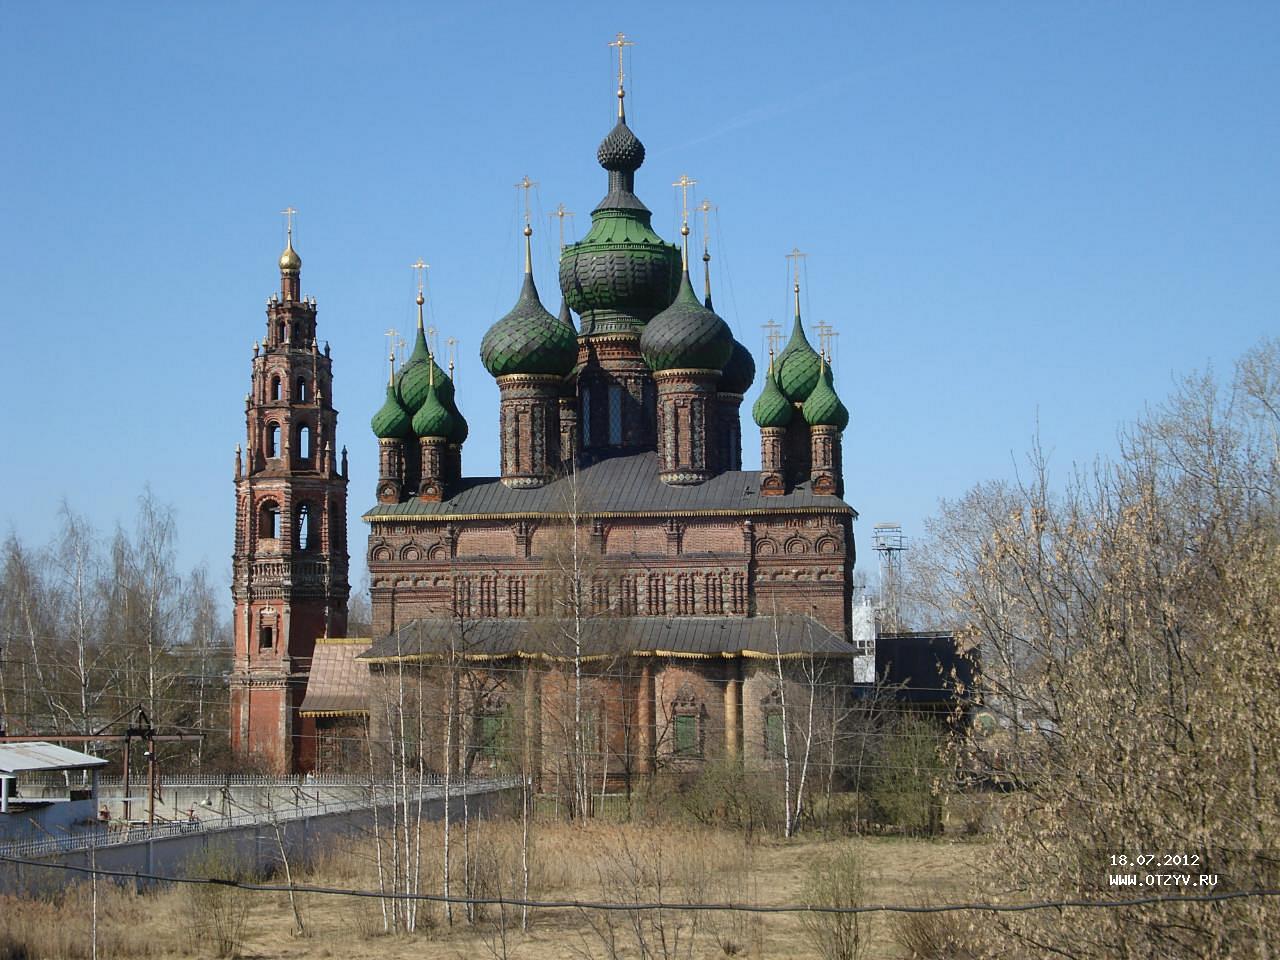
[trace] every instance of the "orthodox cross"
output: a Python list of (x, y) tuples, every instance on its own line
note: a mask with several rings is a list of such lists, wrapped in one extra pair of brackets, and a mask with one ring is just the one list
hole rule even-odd
[(286, 217), (287, 231), (288, 236), (291, 240), (293, 218), (298, 211), (294, 208), (290, 206), (280, 212)]
[(426, 272), (430, 266), (420, 258), (410, 267), (415, 271), (419, 294), (423, 293), (425, 282)]
[(835, 337), (838, 335), (833, 326), (824, 321), (813, 325), (818, 336), (820, 354), (830, 363)]
[(780, 324), (771, 319), (766, 323), (762, 325), (768, 345), (768, 349), (770, 356), (770, 366), (772, 367), (773, 358), (781, 341)]
[(703, 213), (704, 239), (704, 254), (708, 252), (709, 232), (709, 218), (710, 212), (719, 209), (708, 200), (704, 198), (699, 205), (697, 209)]
[(537, 181), (532, 181), (526, 174), (519, 183), (515, 184), (515, 188), (524, 190), (524, 219), (526, 227), (530, 225), (529, 191), (539, 185)]
[(388, 347), (394, 363), (396, 344), (396, 339), (400, 333), (393, 328), (389, 328), (384, 334), (388, 339)]
[(454, 375), (456, 356), (456, 348), (458, 340), (451, 336), (446, 339), (446, 343), (448, 352), (448, 367), (451, 380)]
[(688, 237), (689, 233), (688, 220), (688, 193), (689, 187), (696, 185), (697, 181), (682, 173), (679, 178), (672, 186), (681, 188), (682, 198), (682, 222), (681, 233), (683, 240), (684, 252), (683, 250), (684, 268), (688, 268)]
[(798, 248), (794, 248), (791, 252), (786, 255), (786, 259), (793, 262), (794, 270), (794, 283), (798, 288), (800, 275), (801, 260), (807, 257), (807, 253), (802, 253)]
[(547, 218), (556, 217), (559, 221), (559, 246), (562, 251), (565, 245), (564, 238), (564, 221), (565, 217), (573, 218), (574, 212), (566, 210), (563, 203), (559, 203), (555, 211), (549, 214)]
[(620, 119), (625, 118), (623, 104), (625, 96), (624, 83), (624, 47), (633, 46), (634, 42), (627, 40), (624, 32), (618, 32), (614, 40), (609, 42), (607, 46), (616, 47), (618, 51), (618, 89), (617, 94), (619, 102), (618, 107), (618, 114)]

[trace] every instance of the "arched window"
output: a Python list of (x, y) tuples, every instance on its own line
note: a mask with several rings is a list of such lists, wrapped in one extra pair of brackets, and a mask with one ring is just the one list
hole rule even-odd
[(274, 376), (271, 382), (271, 386), (270, 399), (274, 401), (278, 401), (282, 399), (282, 386), (280, 376)]
[(304, 424), (299, 426), (298, 431), (298, 440), (297, 445), (298, 455), (301, 460), (309, 460), (312, 455), (312, 436), (310, 427)]
[(315, 544), (312, 522), (312, 512), (310, 506), (304, 503), (298, 506), (297, 510), (295, 528), (295, 547), (300, 550), (310, 550)]
[(280, 429), (279, 424), (273, 422), (268, 423), (265, 437), (266, 455), (269, 458), (274, 458), (279, 456), (279, 441)]
[(258, 526), (258, 535), (260, 539), (276, 539), (279, 535), (279, 508), (277, 502), (270, 500), (262, 501), (259, 509)]
[(297, 383), (296, 396), (296, 400), (300, 402), (306, 402), (310, 400), (307, 381), (305, 377), (299, 377)]
[(300, 328), (298, 324), (294, 322), (292, 328), (291, 342), (298, 342), (300, 339)]
[(286, 338), (286, 326), (283, 322), (279, 322), (277, 328), (277, 340), (280, 342), (284, 342)]

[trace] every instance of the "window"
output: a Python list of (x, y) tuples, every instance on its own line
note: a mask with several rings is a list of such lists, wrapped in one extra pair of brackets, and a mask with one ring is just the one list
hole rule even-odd
[(279, 535), (279, 506), (273, 501), (268, 500), (262, 503), (259, 512), (258, 533), (259, 539), (276, 539)]
[(723, 599), (722, 582), (720, 576), (716, 574), (706, 574), (704, 580), (704, 605), (706, 614), (723, 614)]
[(619, 445), (622, 441), (622, 388), (616, 384), (611, 384), (608, 389), (608, 441), (610, 445)]
[(701, 749), (698, 716), (690, 713), (675, 716), (673, 726), (673, 754), (679, 758), (695, 758), (701, 756)]
[(784, 758), (784, 739), (783, 716), (780, 710), (774, 710), (764, 714), (764, 748), (766, 757), (773, 758)]
[(297, 401), (302, 402), (306, 402), (310, 400), (307, 381), (304, 377), (300, 377), (297, 382), (296, 397)]
[(590, 447), (592, 440), (591, 423), (592, 419), (591, 400), (591, 388), (583, 386), (581, 393), (581, 419), (582, 441), (584, 447)]
[(312, 436), (310, 427), (304, 424), (298, 428), (298, 454), (301, 460), (309, 460), (312, 455)]
[(479, 615), (483, 617), (497, 617), (497, 578), (492, 576), (481, 576), (479, 586)]
[(300, 550), (308, 550), (314, 547), (311, 509), (309, 505), (303, 504), (298, 507), (295, 526), (296, 547)]
[(624, 616), (633, 616), (637, 614), (637, 585), (636, 580), (630, 577), (624, 577), (620, 584), (620, 613)]
[(678, 615), (688, 616), (694, 614), (694, 588), (692, 575), (686, 573), (677, 575), (676, 588), (676, 611)]
[(274, 401), (278, 401), (282, 399), (282, 386), (279, 376), (274, 376), (271, 382), (271, 390), (270, 399)]
[(280, 428), (277, 423), (272, 422), (268, 424), (265, 438), (266, 454), (267, 458), (275, 458), (279, 456), (279, 440)]
[(506, 712), (494, 712), (481, 715), (476, 718), (473, 750), (477, 756), (492, 761), (500, 759), (509, 741), (508, 731), (509, 718)]
[(273, 627), (265, 625), (260, 626), (259, 637), (259, 650), (271, 649), (274, 645), (273, 632)]
[(508, 615), (514, 617), (523, 617), (525, 613), (525, 599), (526, 593), (524, 579), (517, 577), (513, 577), (507, 580), (507, 596)]
[(593, 577), (591, 584), (591, 600), (592, 612), (597, 615), (607, 613), (610, 607), (610, 591), (608, 581), (602, 577)]
[(286, 335), (286, 325), (282, 322), (277, 325), (277, 341), (281, 342), (285, 341)]
[(652, 616), (665, 615), (666, 611), (666, 595), (664, 578), (658, 574), (651, 574), (648, 579), (647, 589), (648, 614)]

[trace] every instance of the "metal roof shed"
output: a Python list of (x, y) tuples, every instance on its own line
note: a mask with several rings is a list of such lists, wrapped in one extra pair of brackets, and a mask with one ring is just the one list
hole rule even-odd
[(0, 813), (8, 813), (11, 785), (20, 773), (38, 771), (96, 770), (107, 765), (107, 760), (42, 741), (0, 744)]

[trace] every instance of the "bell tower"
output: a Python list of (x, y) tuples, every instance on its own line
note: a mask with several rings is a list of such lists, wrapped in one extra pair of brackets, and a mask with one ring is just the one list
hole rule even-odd
[(336, 411), (332, 405), (332, 369), (327, 343), (322, 354), (316, 342), (316, 302), (302, 296), (300, 285), (301, 260), (292, 245), (292, 208), (288, 208), (288, 244), (279, 259), (280, 291), (268, 299), (266, 337), (253, 348), (251, 390), (245, 397), (246, 446), (235, 450), (236, 525), (233, 577), (235, 654), (230, 686), (231, 745), (235, 754), (252, 765), (277, 773), (305, 772), (313, 766), (311, 721), (298, 717), (317, 638), (345, 635), (349, 589), (346, 532), (347, 463), (345, 449), (335, 458)]

